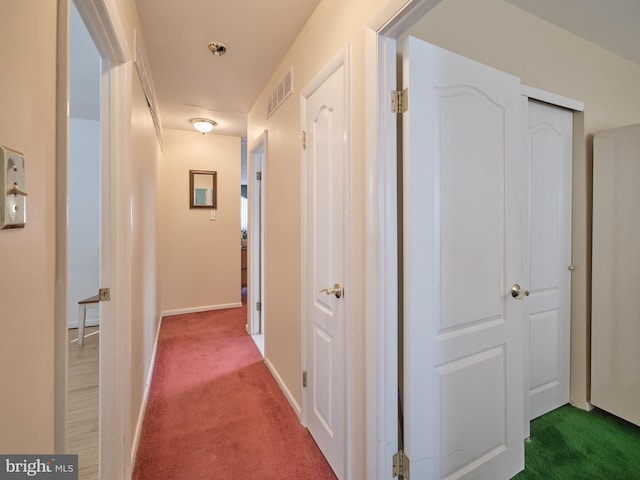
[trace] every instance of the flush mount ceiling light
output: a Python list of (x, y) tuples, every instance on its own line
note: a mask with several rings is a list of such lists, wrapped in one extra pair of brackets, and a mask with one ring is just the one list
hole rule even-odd
[(226, 53), (227, 49), (226, 45), (223, 44), (219, 42), (210, 42), (208, 45), (208, 49), (210, 50), (213, 55), (220, 56), (224, 55)]
[(201, 118), (195, 118), (190, 120), (192, 124), (195, 129), (203, 134), (207, 133), (213, 130), (213, 128), (218, 124), (214, 121), (209, 119)]

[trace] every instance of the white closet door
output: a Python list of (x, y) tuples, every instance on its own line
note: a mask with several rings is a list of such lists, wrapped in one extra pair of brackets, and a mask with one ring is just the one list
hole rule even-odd
[(570, 346), (571, 240), (571, 211), (572, 111), (535, 101), (529, 100), (527, 105), (526, 154), (527, 203), (525, 207), (524, 264), (525, 284), (531, 295), (525, 305), (527, 311), (529, 359), (529, 378), (527, 391), (529, 407), (529, 419), (535, 418), (569, 402)]

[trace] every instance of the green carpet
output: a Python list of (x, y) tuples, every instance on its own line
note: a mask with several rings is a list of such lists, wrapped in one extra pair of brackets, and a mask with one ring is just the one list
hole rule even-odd
[(640, 427), (636, 426), (600, 410), (588, 412), (566, 405), (534, 420), (531, 424), (531, 440), (525, 444), (525, 470), (513, 478), (513, 480), (640, 480)]

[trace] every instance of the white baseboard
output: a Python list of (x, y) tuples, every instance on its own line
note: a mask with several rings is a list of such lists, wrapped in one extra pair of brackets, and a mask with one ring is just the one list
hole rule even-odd
[(143, 399), (141, 404), (138, 418), (132, 444), (131, 455), (131, 461), (132, 469), (135, 464), (135, 462), (145, 413), (155, 364), (160, 330), (162, 323), (162, 315), (158, 322), (154, 345), (151, 356), (151, 360), (144, 388)]
[(298, 418), (301, 419), (301, 408), (289, 390), (273, 365), (268, 359), (265, 359), (264, 362), (270, 372), (276, 381), (295, 412)]
[(206, 306), (194, 307), (182, 309), (168, 310), (162, 312), (162, 316), (171, 316), (184, 314), (195, 313), (217, 310), (236, 308), (242, 307), (242, 302), (237, 302), (235, 303)]

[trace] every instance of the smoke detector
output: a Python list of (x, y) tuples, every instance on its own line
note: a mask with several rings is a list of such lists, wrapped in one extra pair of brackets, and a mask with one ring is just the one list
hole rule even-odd
[(219, 42), (210, 42), (208, 45), (208, 49), (210, 50), (213, 55), (220, 56), (224, 55), (226, 53), (227, 49), (226, 45), (223, 44)]

